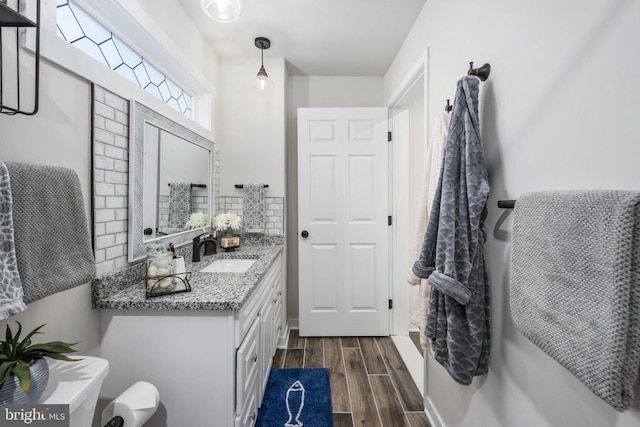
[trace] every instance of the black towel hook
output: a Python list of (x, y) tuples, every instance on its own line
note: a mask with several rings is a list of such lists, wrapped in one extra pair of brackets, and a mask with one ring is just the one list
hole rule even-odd
[(453, 107), (454, 106), (450, 105), (450, 101), (448, 98), (446, 101), (445, 111), (448, 113), (450, 113), (452, 111)]
[(485, 64), (478, 68), (473, 68), (473, 62), (470, 62), (469, 65), (468, 75), (474, 75), (478, 77), (482, 81), (486, 81), (489, 76), (491, 71), (491, 67), (489, 63), (485, 63)]

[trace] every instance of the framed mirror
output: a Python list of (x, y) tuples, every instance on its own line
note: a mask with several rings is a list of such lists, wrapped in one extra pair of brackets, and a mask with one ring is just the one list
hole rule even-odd
[[(136, 261), (146, 256), (146, 247), (149, 243), (160, 240), (174, 243), (176, 246), (187, 241), (200, 232), (201, 227), (210, 226), (214, 195), (213, 170), (213, 159), (214, 143), (141, 104), (132, 100), (130, 104), (131, 125), (130, 130), (129, 210), (128, 247), (129, 261)], [(190, 219), (199, 219), (196, 226)]]

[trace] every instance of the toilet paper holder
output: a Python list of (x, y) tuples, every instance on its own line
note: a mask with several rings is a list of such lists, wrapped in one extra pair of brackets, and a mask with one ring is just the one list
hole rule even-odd
[(109, 420), (109, 422), (103, 427), (123, 427), (124, 425), (124, 421), (122, 417), (120, 416), (116, 416)]

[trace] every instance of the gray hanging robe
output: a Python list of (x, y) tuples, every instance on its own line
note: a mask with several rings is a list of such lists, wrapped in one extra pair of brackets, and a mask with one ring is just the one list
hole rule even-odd
[(489, 289), (483, 251), (485, 236), (483, 225), (485, 206), (489, 191), (486, 167), (480, 137), (478, 114), (479, 79), (473, 76), (466, 76), (458, 81), (448, 138), (430, 218), (420, 256), (413, 266), (413, 271), (418, 277), (427, 278), (432, 289), (425, 333), (431, 341), (435, 358), (457, 382), (466, 385), (472, 383), (473, 376), (486, 374), (488, 370), (490, 335)]

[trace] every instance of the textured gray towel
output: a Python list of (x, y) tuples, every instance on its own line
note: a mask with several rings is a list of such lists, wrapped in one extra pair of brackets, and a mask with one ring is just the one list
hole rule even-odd
[(251, 233), (263, 233), (265, 229), (265, 216), (266, 212), (265, 199), (265, 193), (264, 184), (260, 183), (245, 183), (243, 186), (244, 190), (243, 207), (243, 223), (245, 231)]
[(633, 399), (633, 388), (640, 365), (640, 193), (621, 191), (574, 191), (524, 194), (516, 203), (514, 217), (510, 297), (511, 313), (515, 326), (530, 340), (572, 373), (594, 393), (620, 412), (628, 409)]
[(10, 177), (13, 202), (13, 216), (15, 231), (15, 244), (19, 272), (22, 282), (25, 303), (30, 303), (50, 295), (88, 282), (95, 277), (95, 264), (80, 183), (77, 174), (72, 170), (59, 167), (6, 162)]
[(172, 182), (170, 185), (168, 227), (180, 230), (184, 230), (189, 219), (192, 209), (192, 202), (191, 183), (180, 183)]
[(12, 212), (12, 203), (10, 179), (8, 171), (4, 163), (0, 160), (0, 319), (5, 319), (11, 315), (24, 311), (26, 307), (23, 300), (23, 293), (18, 268), (15, 250), (14, 227)]

